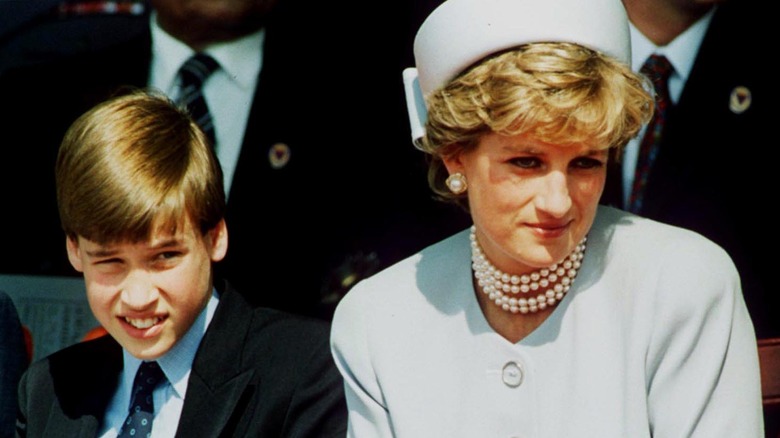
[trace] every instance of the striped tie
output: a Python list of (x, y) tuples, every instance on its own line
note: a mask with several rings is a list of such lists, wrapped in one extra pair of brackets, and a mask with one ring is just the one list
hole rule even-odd
[(645, 62), (640, 71), (650, 79), (655, 89), (655, 111), (653, 117), (647, 127), (639, 148), (636, 171), (628, 206), (628, 210), (635, 213), (641, 213), (647, 184), (653, 165), (656, 160), (659, 150), (671, 100), (668, 88), (668, 81), (674, 69), (666, 57), (653, 54)]
[(205, 99), (202, 92), (203, 85), (209, 76), (219, 68), (219, 64), (210, 56), (204, 53), (197, 53), (187, 60), (182, 66), (179, 71), (179, 75), (181, 82), (181, 90), (178, 102), (179, 104), (187, 107), (193, 119), (198, 124), (209, 139), (212, 145), (216, 146), (215, 137), (215, 130), (212, 118)]

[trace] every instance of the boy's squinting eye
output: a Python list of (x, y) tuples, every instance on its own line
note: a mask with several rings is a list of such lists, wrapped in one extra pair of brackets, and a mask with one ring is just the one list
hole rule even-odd
[(510, 160), (512, 164), (520, 168), (529, 169), (538, 167), (541, 165), (541, 161), (535, 157), (517, 157)]
[(109, 265), (114, 264), (121, 263), (121, 259), (117, 258), (109, 258), (105, 259), (101, 259), (94, 262), (94, 264), (99, 265)]
[(163, 260), (170, 260), (178, 257), (182, 255), (182, 252), (178, 251), (164, 251), (166, 252), (159, 253), (157, 256), (158, 259)]

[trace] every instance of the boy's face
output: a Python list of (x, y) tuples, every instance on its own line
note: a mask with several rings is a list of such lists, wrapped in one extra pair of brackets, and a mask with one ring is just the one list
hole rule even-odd
[(178, 226), (175, 234), (155, 231), (148, 242), (101, 244), (79, 237), (75, 240), (67, 238), (67, 250), (70, 261), (76, 270), (84, 274), (88, 299), (92, 312), (105, 329), (133, 356), (146, 360), (156, 359), (171, 349), (187, 332), (210, 298), (212, 288), (211, 263), (223, 259), (227, 249), (227, 232), (224, 220), (204, 235), (194, 228), (188, 218), (182, 226)]

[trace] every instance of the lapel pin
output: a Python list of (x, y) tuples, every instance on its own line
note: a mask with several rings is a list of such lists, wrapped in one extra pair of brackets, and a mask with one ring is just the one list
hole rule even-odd
[(729, 109), (735, 114), (740, 114), (745, 112), (750, 106), (752, 102), (752, 96), (750, 91), (747, 87), (743, 86), (737, 86), (732, 90), (729, 101)]
[(289, 146), (284, 143), (275, 143), (270, 149), (268, 155), (269, 163), (273, 169), (280, 169), (286, 166), (290, 160), (291, 152)]

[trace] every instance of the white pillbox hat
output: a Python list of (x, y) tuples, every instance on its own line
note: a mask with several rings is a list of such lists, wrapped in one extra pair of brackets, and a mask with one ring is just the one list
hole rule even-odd
[(576, 43), (611, 56), (630, 65), (630, 40), (626, 12), (620, 0), (447, 0), (430, 14), (419, 29), (414, 42), (415, 68), (405, 69), (404, 76), (407, 102), (412, 128), (412, 136), (415, 143), (423, 136), (427, 112), (423, 97), (442, 87), (471, 65), (492, 54), (525, 44), (537, 42), (567, 42)]

